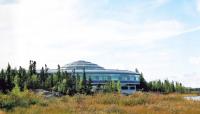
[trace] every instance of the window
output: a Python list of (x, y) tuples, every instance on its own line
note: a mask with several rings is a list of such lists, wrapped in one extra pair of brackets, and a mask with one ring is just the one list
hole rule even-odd
[(103, 75), (99, 75), (99, 80), (104, 81), (104, 76)]
[(111, 79), (112, 77), (112, 80), (116, 80), (114, 81), (119, 80), (119, 77), (117, 75), (112, 75)]
[(135, 75), (136, 79), (136, 81), (137, 81), (141, 80), (139, 79), (139, 75)]
[(130, 89), (131, 90), (135, 90), (135, 86), (131, 86)]
[(124, 90), (128, 90), (128, 87), (126, 86), (122, 86), (121, 89)]
[(130, 75), (130, 81), (135, 81), (136, 79), (136, 77), (132, 75)]
[(111, 79), (111, 76), (106, 76), (108, 81), (112, 80)]
[(98, 76), (94, 76), (94, 80), (98, 81), (99, 79), (99, 77)]

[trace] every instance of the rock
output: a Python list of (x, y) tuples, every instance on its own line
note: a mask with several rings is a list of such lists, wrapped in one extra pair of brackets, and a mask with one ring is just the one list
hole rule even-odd
[(49, 91), (42, 89), (35, 89), (33, 90), (32, 90), (35, 94), (44, 95), (46, 99), (47, 98), (58, 97), (60, 97), (64, 95), (58, 92), (53, 91)]

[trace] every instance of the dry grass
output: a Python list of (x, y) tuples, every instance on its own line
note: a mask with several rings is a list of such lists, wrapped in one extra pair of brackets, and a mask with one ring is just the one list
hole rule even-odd
[[(9, 112), (5, 112), (5, 113), (12, 114), (200, 114), (200, 102), (190, 101), (183, 99), (184, 95), (180, 94), (170, 94), (166, 95), (153, 93), (138, 93), (128, 96), (124, 96), (117, 94), (99, 94), (92, 96), (78, 95), (71, 97), (67, 96), (60, 98), (48, 99), (44, 105), (39, 104), (33, 105), (29, 107), (23, 107), (25, 108), (19, 107), (15, 108), (14, 110)], [(0, 111), (0, 113), (4, 114), (4, 112)]]

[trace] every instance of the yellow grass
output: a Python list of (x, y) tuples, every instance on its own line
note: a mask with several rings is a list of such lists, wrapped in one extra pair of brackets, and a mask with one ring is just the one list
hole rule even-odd
[[(195, 101), (191, 101), (183, 99), (184, 94), (171, 94), (165, 95), (153, 93), (138, 93), (128, 96), (124, 96), (117, 94), (98, 94), (93, 96), (77, 95), (72, 97), (66, 96), (59, 98), (57, 98), (46, 100), (45, 99), (46, 103), (33, 105), (27, 108), (24, 108), (18, 107), (11, 111), (5, 112), (6, 113), (11, 114), (200, 114), (200, 102)], [(3, 111), (0, 111), (0, 114), (4, 114), (5, 113)]]

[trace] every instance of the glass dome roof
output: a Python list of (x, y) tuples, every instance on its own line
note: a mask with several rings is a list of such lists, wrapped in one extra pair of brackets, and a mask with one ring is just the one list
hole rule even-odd
[(79, 60), (80, 61), (76, 61), (65, 65), (61, 68), (64, 68), (68, 70), (74, 70), (72, 69), (79, 70), (83, 70), (85, 68), (87, 70), (103, 70), (104, 68), (98, 65), (87, 61)]

